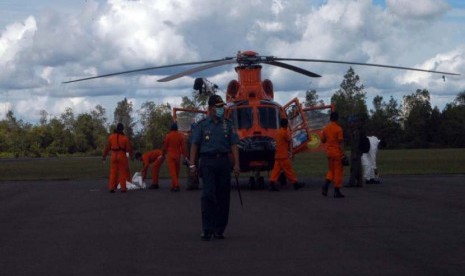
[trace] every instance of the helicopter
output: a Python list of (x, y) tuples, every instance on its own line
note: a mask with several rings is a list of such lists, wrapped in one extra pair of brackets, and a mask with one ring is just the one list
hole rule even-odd
[[(331, 105), (325, 105), (303, 108), (298, 99), (294, 98), (283, 106), (274, 101), (274, 93), (272, 80), (266, 79), (262, 80), (261, 75), (262, 64), (280, 67), (313, 78), (319, 78), (321, 75), (282, 61), (331, 63), (357, 65), (409, 70), (447, 75), (460, 75), (455, 73), (380, 64), (354, 62), (331, 60), (293, 58), (280, 58), (272, 56), (262, 56), (254, 51), (237, 51), (236, 56), (220, 59), (167, 65), (126, 71), (90, 77), (64, 82), (69, 83), (80, 81), (172, 67), (199, 65), (190, 69), (159, 79), (158, 82), (165, 82), (170, 81), (216, 67), (234, 64), (237, 75), (237, 80), (232, 80), (228, 83), (226, 93), (226, 108), (225, 117), (232, 121), (240, 140), (238, 145), (239, 151), (239, 162), (241, 172), (251, 172), (255, 175), (249, 177), (249, 185), (253, 188), (258, 187), (263, 188), (265, 184), (264, 178), (259, 174), (264, 171), (268, 172), (274, 167), (275, 142), (274, 138), (278, 131), (281, 118), (287, 118), (292, 135), (291, 152), (295, 154), (302, 151), (311, 150), (321, 150), (323, 146), (320, 142), (321, 129), (329, 122), (329, 115), (335, 108)], [(173, 118), (178, 124), (179, 130), (186, 132), (190, 130), (191, 124), (199, 121), (207, 115), (207, 110), (195, 109), (173, 108)], [(193, 89), (202, 92), (216, 93), (218, 86), (202, 78), (196, 78)]]

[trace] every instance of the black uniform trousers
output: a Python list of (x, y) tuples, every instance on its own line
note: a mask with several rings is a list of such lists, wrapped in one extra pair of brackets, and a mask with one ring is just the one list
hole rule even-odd
[(228, 223), (230, 203), (231, 177), (231, 162), (228, 155), (223, 155), (219, 156), (209, 156), (205, 157), (201, 156), (200, 162), (200, 166), (203, 182), (201, 202), (202, 222), (203, 231), (211, 233), (223, 234), (224, 231)]

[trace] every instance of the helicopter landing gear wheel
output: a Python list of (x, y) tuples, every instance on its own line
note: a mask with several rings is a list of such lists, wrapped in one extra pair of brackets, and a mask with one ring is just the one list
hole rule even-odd
[(249, 178), (249, 182), (250, 188), (251, 190), (255, 190), (257, 187), (255, 179), (255, 177), (251, 176)]

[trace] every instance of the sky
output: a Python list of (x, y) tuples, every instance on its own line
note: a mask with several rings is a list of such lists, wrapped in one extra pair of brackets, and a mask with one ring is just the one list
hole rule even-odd
[[(238, 51), (253, 50), (262, 55), (290, 58), (325, 59), (384, 64), (458, 73), (461, 76), (446, 76), (445, 82), (440, 74), (435, 74), (357, 66), (352, 66), (366, 90), (369, 107), (374, 96), (381, 95), (387, 102), (392, 95), (401, 104), (403, 96), (414, 93), (418, 89), (428, 89), (431, 95), (431, 103), (442, 110), (447, 103), (451, 103), (459, 92), (465, 91), (465, 0), (271, 0), (227, 1), (205, 0), (40, 0), (0, 0), (0, 120), (11, 109), (18, 119), (33, 123), (39, 121), (41, 109), (47, 111), (50, 117), (59, 116), (67, 108), (72, 108), (75, 114), (88, 112), (99, 104), (106, 108), (110, 122), (117, 103), (125, 98), (130, 99), (136, 111), (146, 101), (179, 105), (183, 96), (190, 96), (195, 77), (204, 77), (219, 85), (222, 97), (229, 81), (236, 78), (233, 64), (208, 70), (165, 83), (155, 81), (165, 76), (188, 68), (132, 74), (67, 84), (63, 81), (134, 69), (178, 63), (218, 59), (234, 56)], [(273, 80), (276, 101), (283, 104), (295, 97), (304, 98), (306, 90), (315, 89), (319, 97), (327, 103), (341, 83), (350, 65), (293, 62), (292, 64), (322, 75), (322, 78), (310, 78), (281, 68), (264, 65), (261, 77)]]

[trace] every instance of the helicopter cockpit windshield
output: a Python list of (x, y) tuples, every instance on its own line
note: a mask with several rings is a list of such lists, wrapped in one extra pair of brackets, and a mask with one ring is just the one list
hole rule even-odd
[(261, 106), (259, 107), (258, 108), (258, 114), (260, 127), (267, 129), (277, 129), (279, 126), (279, 110), (274, 106)]
[(230, 117), (229, 117), (233, 122), (234, 126), (238, 129), (248, 129), (252, 127), (253, 125), (253, 115), (252, 108), (248, 106), (244, 107), (239, 106), (231, 109)]

